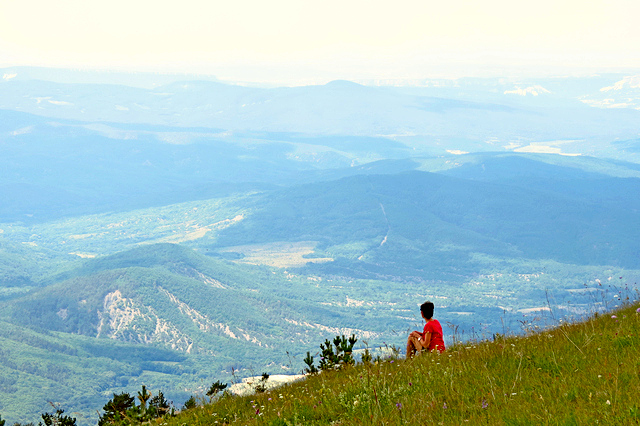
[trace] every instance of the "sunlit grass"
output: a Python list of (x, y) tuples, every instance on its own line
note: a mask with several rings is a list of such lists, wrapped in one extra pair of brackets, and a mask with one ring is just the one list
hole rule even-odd
[(639, 424), (640, 418), (640, 308), (636, 305), (574, 324), (564, 323), (557, 327), (524, 336), (498, 337), (490, 341), (468, 342), (455, 345), (442, 354), (425, 354), (410, 360), (388, 359), (309, 377), (305, 380), (264, 393), (243, 397), (225, 395), (214, 403), (183, 411), (178, 417), (158, 421), (168, 425), (255, 424), (264, 425), (333, 425), (472, 424), (510, 425), (550, 424)]

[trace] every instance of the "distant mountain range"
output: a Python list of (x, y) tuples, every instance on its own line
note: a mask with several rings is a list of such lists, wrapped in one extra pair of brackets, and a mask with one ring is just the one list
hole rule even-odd
[[(0, 83), (0, 108), (31, 113), (50, 118), (75, 120), (87, 123), (135, 123), (141, 132), (140, 124), (184, 128), (183, 133), (193, 133), (193, 128), (207, 131), (290, 133), (302, 135), (322, 135), (408, 137), (419, 137), (419, 142), (410, 147), (439, 145), (465, 150), (495, 149), (511, 142), (519, 143), (600, 138), (616, 138), (637, 134), (638, 111), (634, 109), (634, 102), (607, 104), (597, 100), (615, 92), (628, 98), (640, 96), (633, 77), (614, 75), (585, 78), (556, 78), (537, 82), (513, 81), (502, 79), (465, 79), (447, 82), (434, 87), (414, 88), (372, 87), (339, 80), (322, 86), (265, 89), (231, 85), (212, 81), (178, 81), (150, 89), (112, 84), (75, 84), (20, 78), (24, 70), (5, 70), (0, 74), (16, 76)], [(615, 108), (593, 108), (588, 105), (619, 107)], [(452, 146), (457, 137), (459, 146)], [(113, 81), (120, 81), (115, 74)]]

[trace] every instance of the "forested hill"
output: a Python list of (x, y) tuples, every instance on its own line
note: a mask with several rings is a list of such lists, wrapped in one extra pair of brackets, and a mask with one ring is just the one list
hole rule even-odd
[[(351, 257), (375, 264), (421, 264), (434, 264), (433, 260), (449, 262), (474, 252), (494, 255), (552, 259), (566, 263), (589, 264), (610, 264), (633, 268), (640, 266), (640, 257), (636, 242), (640, 236), (640, 227), (629, 227), (629, 223), (640, 223), (636, 193), (640, 193), (640, 178), (614, 178), (592, 174), (592, 179), (584, 179), (582, 171), (567, 169), (568, 179), (552, 182), (550, 178), (466, 179), (416, 171), (392, 175), (374, 175), (350, 177), (335, 181), (306, 185), (258, 196), (254, 203), (254, 212), (245, 220), (221, 233), (216, 245), (251, 244), (285, 240), (318, 240), (328, 255), (338, 255), (343, 246), (359, 244), (360, 251), (352, 251)], [(412, 253), (413, 258), (405, 259), (406, 253)], [(416, 261), (422, 255), (424, 262)]]

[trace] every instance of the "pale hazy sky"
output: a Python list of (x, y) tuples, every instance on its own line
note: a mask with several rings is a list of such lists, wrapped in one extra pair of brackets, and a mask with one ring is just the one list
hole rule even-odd
[(634, 0), (479, 0), (394, 0), (326, 0), (322, 1), (288, 0), (169, 1), (152, 0), (0, 0), (0, 67), (20, 65), (179, 72), (212, 74), (226, 80), (286, 83), (320, 82), (340, 78), (352, 80), (550, 73), (557, 74), (580, 73), (618, 68), (640, 68), (640, 0)]

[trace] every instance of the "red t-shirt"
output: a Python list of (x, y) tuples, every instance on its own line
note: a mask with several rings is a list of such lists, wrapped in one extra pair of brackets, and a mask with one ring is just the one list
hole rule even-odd
[(442, 328), (438, 320), (433, 319), (428, 321), (425, 325), (422, 336), (423, 340), (427, 332), (431, 333), (430, 341), (427, 350), (430, 351), (436, 348), (439, 352), (443, 352), (445, 349), (445, 345), (444, 345)]

